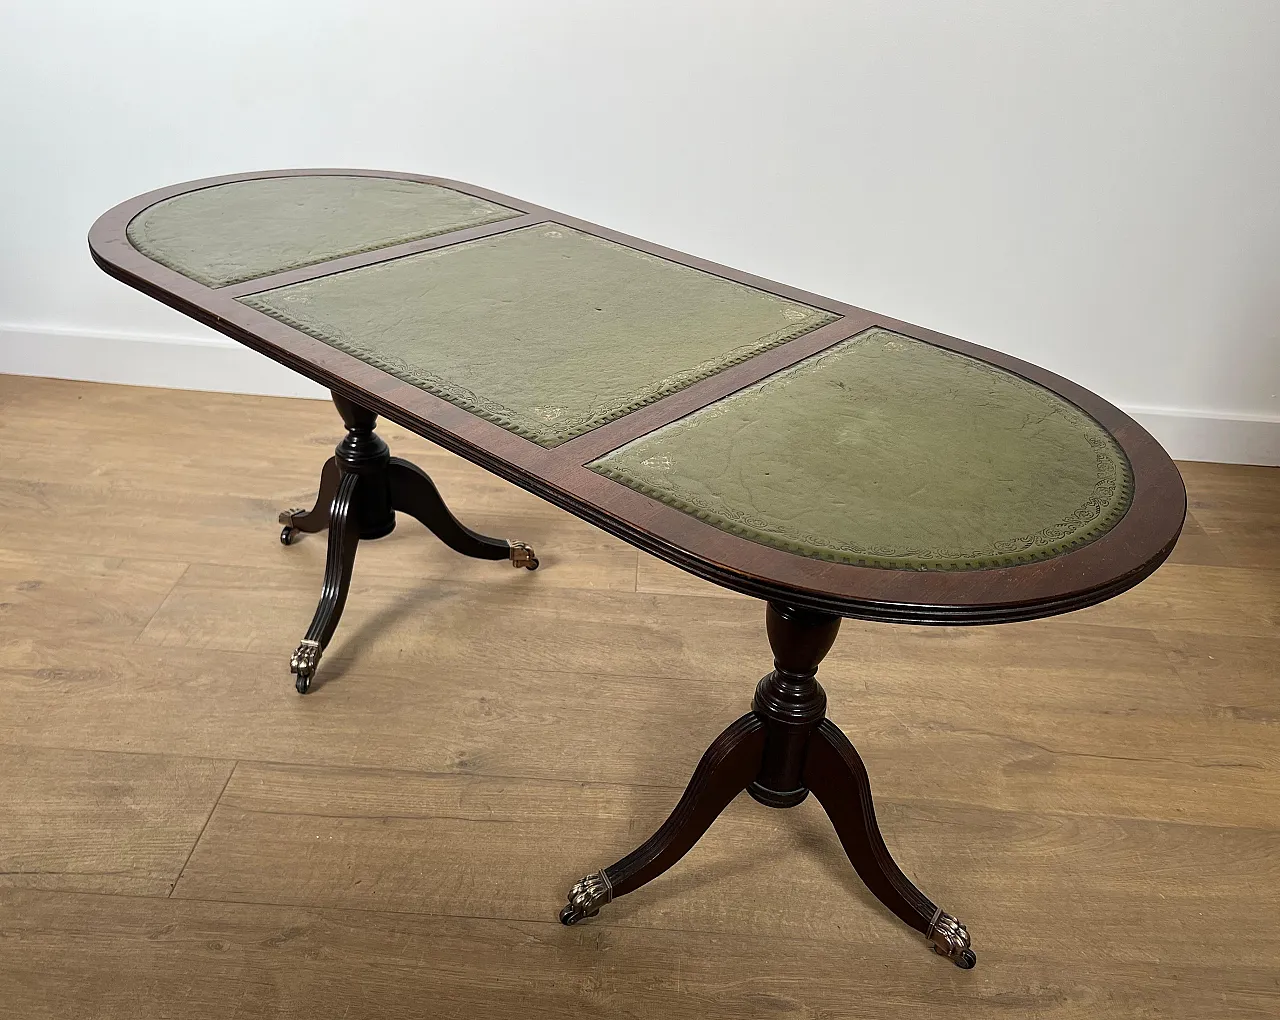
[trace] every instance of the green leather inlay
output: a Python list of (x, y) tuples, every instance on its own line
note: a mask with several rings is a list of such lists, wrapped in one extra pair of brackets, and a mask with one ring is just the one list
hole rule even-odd
[(733, 534), (808, 557), (872, 567), (927, 570), (973, 570), (1047, 559), (1088, 543), (1111, 529), (1129, 508), (1133, 487), (1130, 465), (1113, 437), (1080, 409), (1046, 389), (989, 364), (881, 329), (871, 329), (610, 453), (590, 465), (593, 470)]
[(127, 226), (129, 242), (151, 259), (207, 286), (220, 287), (349, 255), (518, 216), (520, 212), (443, 187), (420, 182), (382, 178), (325, 175), (257, 179), (214, 186), (164, 200), (138, 214)]
[(243, 297), (243, 303), (278, 318), (324, 342), (548, 448), (554, 446), (828, 322), (838, 316), (557, 224), (545, 223)]

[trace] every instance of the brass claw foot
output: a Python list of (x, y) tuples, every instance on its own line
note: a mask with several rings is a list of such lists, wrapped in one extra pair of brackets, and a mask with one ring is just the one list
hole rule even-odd
[(568, 903), (559, 913), (559, 921), (566, 926), (575, 924), (586, 918), (596, 916), (602, 906), (610, 902), (612, 898), (612, 887), (603, 870), (587, 876), (572, 886), (568, 894)]
[(532, 547), (522, 542), (510, 543), (509, 557), (513, 566), (518, 568), (523, 567), (529, 570), (537, 570), (539, 562)]
[(296, 675), (295, 687), (300, 694), (307, 693), (311, 680), (314, 676), (322, 653), (321, 645), (316, 640), (304, 639), (292, 655), (290, 661), (290, 672)]
[(970, 937), (966, 927), (951, 915), (944, 913), (939, 909), (936, 913), (926, 937), (933, 943), (933, 952), (952, 960), (961, 969), (972, 969), (976, 964), (976, 955), (970, 947)]

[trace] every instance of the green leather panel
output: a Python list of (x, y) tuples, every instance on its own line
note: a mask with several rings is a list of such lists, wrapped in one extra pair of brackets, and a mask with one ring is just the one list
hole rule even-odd
[(871, 329), (618, 449), (589, 465), (593, 470), (722, 529), (760, 543), (818, 559), (873, 567), (927, 570), (973, 570), (1047, 559), (1095, 540), (1115, 525), (1128, 509), (1132, 494), (1132, 470), (1114, 438), (1083, 411), (1046, 389), (989, 364), (881, 329)]
[(552, 447), (828, 322), (838, 316), (556, 224), (545, 223), (311, 280), (239, 299), (347, 353), (544, 446)]
[(521, 213), (447, 188), (419, 182), (382, 178), (322, 175), (258, 179), (213, 186), (159, 202), (138, 214), (127, 227), (129, 241), (149, 258), (208, 286), (219, 287), (344, 256), (517, 216)]

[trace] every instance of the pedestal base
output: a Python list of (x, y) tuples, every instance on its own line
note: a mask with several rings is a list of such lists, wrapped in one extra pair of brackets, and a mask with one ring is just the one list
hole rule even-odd
[(311, 624), (289, 663), (299, 694), (308, 692), (323, 652), (338, 625), (350, 585), (358, 541), (385, 537), (395, 528), (397, 511), (411, 515), (457, 553), (477, 558), (509, 561), (512, 565), (534, 571), (540, 564), (529, 544), (486, 537), (468, 529), (452, 515), (429, 476), (414, 464), (392, 456), (385, 442), (373, 432), (378, 415), (334, 393), (333, 398), (349, 432), (323, 467), (318, 498), (312, 510), (287, 510), (280, 514), (282, 544), (291, 545), (298, 534), (329, 530), (328, 546), (322, 595)]
[(839, 617), (770, 604), (765, 617), (776, 666), (758, 685), (752, 711), (723, 731), (704, 755), (679, 803), (662, 827), (643, 845), (616, 863), (575, 883), (559, 916), (563, 924), (573, 924), (598, 913), (603, 905), (654, 880), (684, 856), (725, 808), (742, 790), (769, 807), (790, 807), (802, 802), (811, 791), (826, 811), (853, 866), (866, 885), (886, 907), (929, 940), (935, 952), (967, 970), (977, 963), (965, 926), (931, 902), (908, 879), (892, 859), (877, 826), (867, 772), (857, 752), (839, 728), (825, 718), (826, 696), (816, 679), (816, 668), (833, 643), (839, 626)]

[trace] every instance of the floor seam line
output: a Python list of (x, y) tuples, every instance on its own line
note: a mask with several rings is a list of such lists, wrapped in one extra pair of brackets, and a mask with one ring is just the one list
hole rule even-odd
[(178, 875), (172, 884), (165, 898), (172, 898), (175, 891), (191, 859), (228, 787), (240, 763), (239, 760), (235, 760), (229, 773), (204, 822), (191, 847)]
[(180, 562), (184, 564), (184, 569), (175, 579), (170, 588), (150, 615), (130, 641), (129, 645), (137, 645), (150, 624), (164, 607), (173, 595), (179, 585), (191, 570), (192, 565), (191, 561), (175, 560), (167, 562)]

